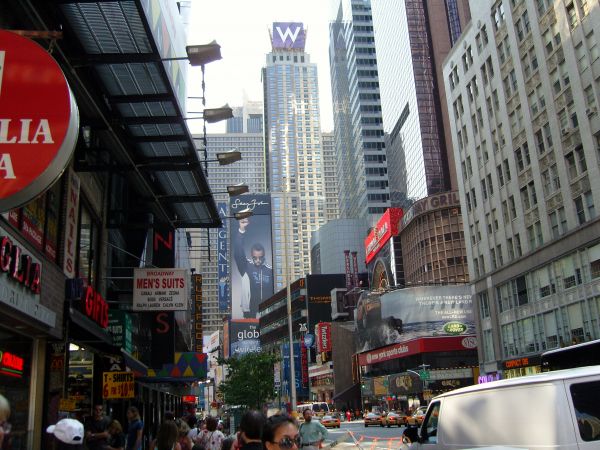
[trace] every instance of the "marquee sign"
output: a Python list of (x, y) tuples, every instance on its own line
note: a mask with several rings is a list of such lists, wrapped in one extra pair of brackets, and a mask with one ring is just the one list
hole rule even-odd
[(388, 208), (376, 225), (365, 240), (366, 260), (367, 265), (376, 256), (379, 251), (388, 241), (391, 237), (398, 234), (398, 226), (403, 214), (403, 210), (400, 208)]
[(78, 111), (74, 97), (58, 64), (45, 49), (33, 41), (11, 32), (0, 30), (0, 211), (7, 211), (27, 203), (49, 188), (60, 176), (71, 158), (77, 139), (79, 124)]

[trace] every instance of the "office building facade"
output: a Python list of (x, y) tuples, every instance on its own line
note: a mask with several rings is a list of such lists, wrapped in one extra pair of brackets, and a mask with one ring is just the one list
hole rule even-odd
[[(226, 192), (227, 186), (242, 183), (247, 184), (250, 192), (265, 192), (266, 188), (264, 156), (264, 145), (262, 129), (262, 102), (246, 101), (243, 107), (233, 107), (234, 117), (227, 120), (226, 133), (206, 135), (208, 160), (215, 160), (217, 154), (235, 149), (241, 152), (242, 160), (230, 165), (223, 166), (213, 163), (209, 166), (208, 179), (217, 204), (229, 205), (229, 198)], [(218, 264), (231, 261), (226, 252), (225, 258), (219, 258), (219, 229), (210, 229), (202, 232), (190, 232), (192, 237), (192, 257), (193, 266), (198, 268), (203, 277), (203, 333), (207, 336), (222, 328), (223, 317), (230, 313), (229, 308), (224, 308), (223, 299), (219, 305), (219, 276)], [(196, 134), (194, 138), (198, 148), (203, 148), (202, 136)], [(228, 236), (231, 219), (224, 219), (225, 230)], [(221, 269), (228, 273), (230, 269), (229, 265)], [(220, 211), (226, 215), (232, 216), (229, 211)], [(206, 233), (210, 235), (206, 240)]]
[(337, 8), (336, 15), (330, 25), (329, 53), (332, 89), (340, 214), (340, 218), (365, 218), (373, 225), (390, 204), (389, 199), (388, 179), (379, 86), (378, 69), (370, 1), (359, 0), (341, 0)]
[(600, 203), (600, 117), (598, 113), (600, 67), (597, 25), (600, 21), (600, 8), (597, 2), (507, 1), (480, 1), (472, 11), (472, 22), (447, 58), (444, 68), (448, 107), (453, 116), (452, 135), (464, 223), (464, 230), (468, 240), (467, 254), (477, 313), (480, 368), (483, 374), (511, 377), (540, 371), (540, 354), (546, 350), (600, 338), (600, 222), (595, 205)]
[(264, 91), (265, 113), (265, 156), (268, 188), (272, 196), (273, 238), (275, 290), (282, 289), (288, 283), (310, 272), (310, 234), (325, 222), (325, 200), (323, 182), (323, 166), (317, 72), (316, 64), (310, 62), (310, 56), (304, 51), (305, 31), (301, 23), (274, 23), (271, 37), (272, 51), (267, 54), (262, 76)]
[(336, 169), (337, 165), (335, 147), (335, 141), (333, 132), (322, 132), (323, 164), (323, 181), (325, 200), (325, 221), (327, 222), (339, 218), (339, 206), (338, 201), (339, 195), (337, 179), (337, 173)]

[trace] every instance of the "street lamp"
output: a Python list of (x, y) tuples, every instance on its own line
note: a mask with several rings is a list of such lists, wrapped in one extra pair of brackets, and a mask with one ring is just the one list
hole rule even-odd
[(203, 66), (211, 62), (222, 59), (220, 48), (220, 46), (214, 39), (211, 43), (203, 45), (191, 45), (186, 47), (187, 58), (192, 66)]
[(236, 162), (240, 161), (242, 158), (241, 152), (237, 150), (229, 150), (231, 151), (216, 153), (216, 159), (211, 160), (207, 160), (207, 162), (218, 162), (222, 166), (229, 165)]
[(227, 192), (230, 197), (236, 196), (249, 192), (249, 188), (246, 184), (240, 183), (239, 184), (226, 186)]
[(233, 218), (237, 220), (240, 220), (251, 217), (254, 213), (252, 209), (247, 208), (236, 212), (232, 217), (226, 216), (221, 218)]

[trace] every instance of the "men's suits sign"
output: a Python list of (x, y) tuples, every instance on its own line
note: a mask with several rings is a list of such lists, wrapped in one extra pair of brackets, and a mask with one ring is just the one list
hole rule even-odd
[(230, 220), (230, 233), (232, 246), (231, 271), (231, 319), (256, 319), (258, 315), (258, 307), (261, 302), (273, 295), (273, 283), (271, 227), (271, 197), (267, 194), (249, 194), (234, 197), (230, 203), (230, 212), (233, 216), (237, 212), (247, 209), (252, 210), (254, 214), (250, 218), (237, 221)]

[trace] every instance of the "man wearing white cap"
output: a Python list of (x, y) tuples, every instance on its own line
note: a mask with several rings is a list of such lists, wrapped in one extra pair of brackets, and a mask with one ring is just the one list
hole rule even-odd
[(74, 446), (78, 446), (78, 448), (82, 448), (82, 446), (84, 435), (84, 428), (82, 423), (74, 419), (65, 418), (61, 420), (54, 425), (49, 426), (47, 429), (47, 433), (52, 433), (61, 443), (69, 444), (69, 449), (75, 450)]

